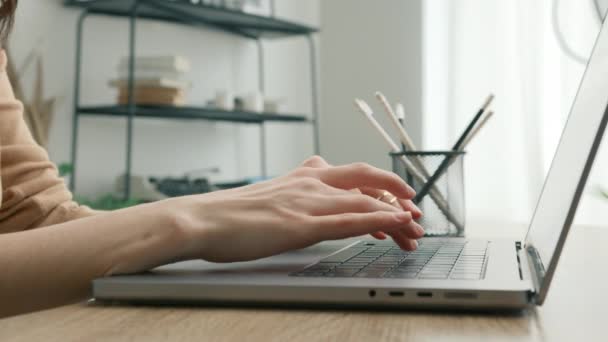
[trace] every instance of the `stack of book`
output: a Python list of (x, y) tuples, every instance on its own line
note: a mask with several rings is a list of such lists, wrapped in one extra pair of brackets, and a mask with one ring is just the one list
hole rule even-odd
[[(152, 105), (181, 106), (185, 104), (185, 92), (188, 87), (188, 83), (184, 81), (184, 75), (190, 71), (190, 63), (186, 58), (179, 56), (149, 56), (145, 57), (137, 57), (135, 63), (134, 78), (134, 103), (138, 105)], [(120, 62), (118, 66), (119, 78), (111, 81), (109, 85), (119, 89), (117, 101), (121, 105), (125, 105), (129, 103), (129, 59), (125, 57)]]

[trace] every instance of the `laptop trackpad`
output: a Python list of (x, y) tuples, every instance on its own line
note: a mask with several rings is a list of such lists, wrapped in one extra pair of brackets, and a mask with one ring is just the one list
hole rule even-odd
[(321, 259), (339, 250), (360, 240), (361, 239), (351, 239), (347, 240), (324, 242), (304, 249), (288, 252), (283, 254), (254, 261), (231, 263), (213, 263), (200, 260), (196, 260), (181, 262), (160, 267), (150, 271), (156, 275), (170, 276), (187, 274), (194, 275), (212, 275), (216, 276), (225, 275), (240, 275), (253, 274), (260, 275), (264, 274), (271, 275), (284, 274), (299, 270), (310, 264), (318, 262)]

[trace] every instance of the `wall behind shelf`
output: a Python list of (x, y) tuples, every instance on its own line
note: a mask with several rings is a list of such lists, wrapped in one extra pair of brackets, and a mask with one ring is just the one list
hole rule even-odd
[[(214, 179), (227, 180), (259, 175), (259, 131), (257, 127), (223, 123), (140, 119), (135, 126), (134, 172), (142, 174), (165, 175), (181, 175), (184, 171), (218, 165), (222, 172)], [(181, 54), (192, 59), (194, 68), (189, 77), (194, 85), (188, 96), (188, 103), (200, 106), (213, 96), (216, 88), (231, 88), (238, 92), (246, 92), (257, 89), (257, 52), (255, 43), (218, 32), (162, 23), (142, 21), (138, 28), (138, 54)], [(18, 66), (32, 49), (37, 47), (43, 54), (46, 80), (45, 89), (47, 96), (60, 96), (52, 131), (49, 152), (52, 160), (58, 163), (69, 160), (71, 129), (75, 40), (75, 26), (79, 10), (63, 8), (60, 0), (20, 2), (15, 29), (10, 42), (12, 56)], [(84, 117), (81, 122), (78, 185), (78, 193), (91, 196), (112, 191), (115, 177), (124, 170), (125, 121), (120, 119)], [(107, 86), (108, 79), (115, 77), (115, 66), (120, 57), (127, 54), (127, 21), (119, 18), (92, 17), (86, 26), (86, 41), (84, 47), (83, 104), (103, 104), (114, 103), (115, 91)], [(308, 51), (303, 37), (264, 43), (266, 48), (266, 82), (268, 95), (287, 98), (286, 112), (310, 113)], [(269, 171), (271, 175), (281, 174), (294, 167), (304, 158), (313, 152), (310, 126), (273, 123), (268, 125)], [(277, 12), (281, 17), (313, 25), (319, 25), (319, 1), (282, 0), (277, 2)], [(25, 76), (25, 84), (30, 88), (34, 74), (30, 71)]]
[(420, 147), (421, 135), (423, 58), (422, 53), (422, 1), (382, 0), (375, 1), (359, 0), (333, 0), (321, 2), (321, 22), (323, 30), (321, 38), (322, 105), (321, 134), (324, 154), (331, 162), (339, 164), (357, 161), (364, 161), (385, 169), (391, 168), (386, 145), (380, 136), (370, 128), (368, 122), (354, 109), (353, 98), (358, 97), (364, 99), (377, 111), (377, 118), (388, 131), (392, 127), (374, 97), (374, 92), (380, 90), (393, 102), (403, 102), (406, 111), (409, 132)]

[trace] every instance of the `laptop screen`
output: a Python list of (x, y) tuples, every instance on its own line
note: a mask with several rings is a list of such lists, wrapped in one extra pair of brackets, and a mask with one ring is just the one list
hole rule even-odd
[(608, 101), (608, 25), (604, 23), (596, 41), (595, 46), (572, 107), (538, 202), (526, 239), (527, 251), (537, 257), (541, 262), (537, 267), (540, 283), (539, 302), (542, 303), (546, 294), (566, 236), (572, 222), (583, 189), (605, 127)]

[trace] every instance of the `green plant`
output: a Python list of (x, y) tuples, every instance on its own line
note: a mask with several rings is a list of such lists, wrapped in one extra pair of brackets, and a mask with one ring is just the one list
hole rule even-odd
[(77, 196), (75, 199), (79, 204), (86, 205), (93, 209), (100, 210), (116, 210), (131, 207), (143, 203), (142, 200), (132, 198), (128, 199), (120, 198), (115, 196), (111, 194), (107, 194), (100, 197), (93, 199)]
[(73, 165), (69, 163), (62, 163), (58, 165), (59, 176), (64, 177), (71, 174), (73, 171)]

